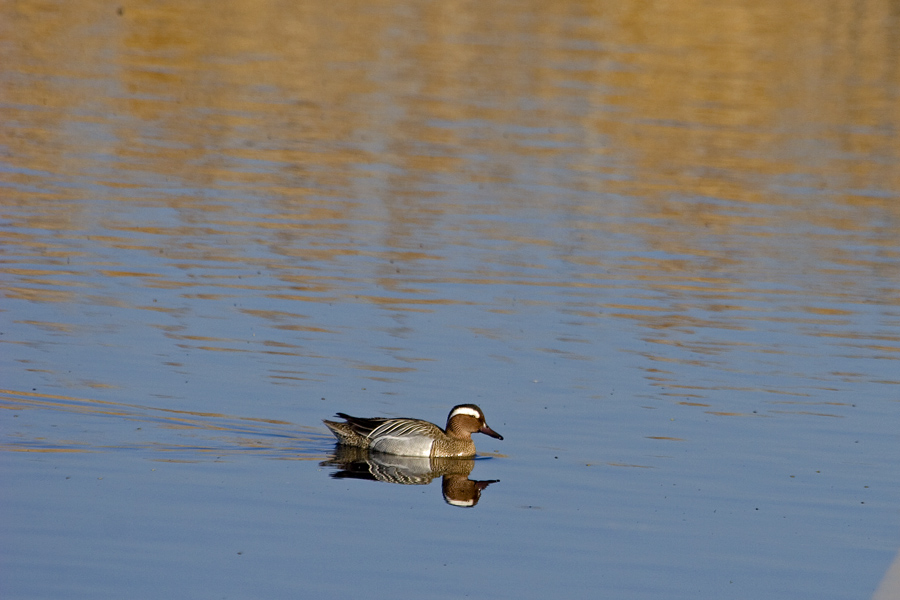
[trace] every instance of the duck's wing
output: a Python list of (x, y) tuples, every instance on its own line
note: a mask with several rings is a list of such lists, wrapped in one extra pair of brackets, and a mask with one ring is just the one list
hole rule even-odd
[(354, 417), (341, 412), (336, 415), (345, 420), (347, 425), (355, 434), (371, 439), (378, 437), (404, 437), (421, 435), (432, 437), (439, 433), (444, 434), (443, 430), (431, 423), (423, 420), (404, 418), (366, 418)]
[(439, 435), (444, 435), (444, 431), (432, 423), (423, 420), (403, 418), (405, 419), (384, 419), (371, 433), (368, 437), (388, 437), (405, 438), (423, 436), (427, 438), (432, 439)]

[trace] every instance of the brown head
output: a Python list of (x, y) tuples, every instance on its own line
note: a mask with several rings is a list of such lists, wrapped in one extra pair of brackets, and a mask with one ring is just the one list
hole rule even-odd
[(453, 437), (463, 439), (471, 439), (471, 433), (479, 432), (501, 440), (504, 438), (488, 426), (485, 420), (483, 413), (479, 407), (473, 404), (462, 404), (454, 407), (450, 412), (448, 416), (446, 430), (447, 434)]

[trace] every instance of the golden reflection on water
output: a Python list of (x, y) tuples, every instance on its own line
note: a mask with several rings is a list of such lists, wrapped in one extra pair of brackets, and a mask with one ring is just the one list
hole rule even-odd
[[(897, 359), (900, 336), (849, 331), (839, 322), (870, 302), (897, 306), (899, 272), (900, 189), (898, 13), (890, 0), (826, 4), (769, 0), (677, 3), (577, 2), (525, 4), (348, 2), (338, 11), (329, 5), (239, 1), (116, 5), (100, 2), (16, 2), (2, 22), (0, 96), (7, 116), (0, 125), (4, 148), (3, 195), (4, 297), (34, 303), (91, 303), (186, 317), (188, 302), (227, 303), (280, 329), (316, 335), (340, 332), (333, 322), (307, 315), (309, 304), (362, 303), (393, 313), (423, 314), (485, 304), (452, 286), (506, 287), (510, 306), (489, 305), (496, 315), (559, 302), (539, 291), (560, 291), (570, 297), (570, 314), (634, 321), (647, 330), (653, 360), (698, 366), (728, 347), (756, 347), (756, 341), (697, 340), (701, 330), (749, 332), (762, 322), (806, 327), (808, 335), (860, 341), (858, 347)], [(259, 352), (219, 338), (184, 333), (184, 325), (151, 324), (208, 352)], [(247, 291), (296, 310), (268, 310), (237, 306)], [(293, 353), (293, 346), (274, 338), (259, 341), (265, 352)], [(373, 372), (406, 372), (402, 366), (357, 362)], [(579, 360), (590, 354), (542, 346), (543, 351)], [(585, 342), (574, 336), (560, 336), (561, 344)], [(870, 276), (880, 283), (859, 292)]]

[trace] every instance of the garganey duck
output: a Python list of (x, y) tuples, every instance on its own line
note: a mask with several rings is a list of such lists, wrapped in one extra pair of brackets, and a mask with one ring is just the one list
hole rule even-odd
[(477, 432), (502, 440), (502, 436), (489, 427), (480, 408), (473, 404), (462, 404), (454, 407), (449, 413), (445, 430), (434, 424), (423, 420), (407, 418), (365, 418), (353, 417), (343, 413), (336, 414), (346, 422), (323, 421), (342, 444), (394, 455), (425, 457), (473, 457), (476, 449), (470, 434)]

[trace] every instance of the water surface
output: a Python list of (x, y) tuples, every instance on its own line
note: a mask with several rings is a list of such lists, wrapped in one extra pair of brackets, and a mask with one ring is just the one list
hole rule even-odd
[[(643, 3), (348, 3), (317, 6), (267, 1), (128, 4), (45, 2), (0, 3), (0, 294), (0, 450), (3, 598), (372, 596), (532, 598), (550, 596), (644, 598), (870, 598), (900, 548), (897, 410), (900, 397), (900, 71), (900, 14), (888, 0), (861, 3), (689, 2), (649, 8)], [(334, 413), (420, 417), (442, 424), (451, 406), (477, 402), (504, 441), (476, 436), (480, 454), (467, 478), (492, 482), (472, 509), (452, 505), (438, 481), (410, 486), (335, 476), (333, 440), (320, 422)]]

